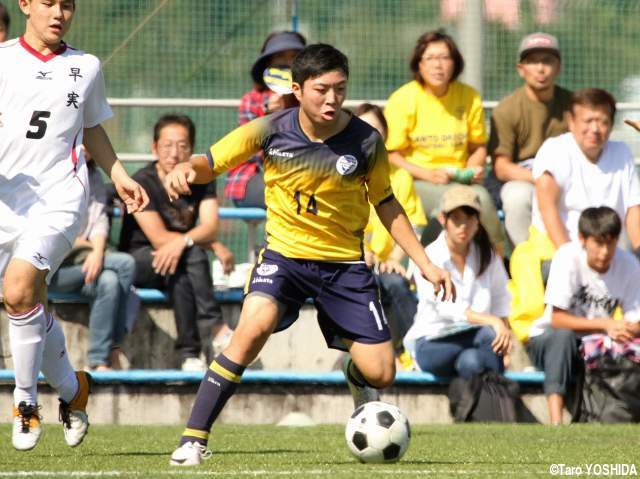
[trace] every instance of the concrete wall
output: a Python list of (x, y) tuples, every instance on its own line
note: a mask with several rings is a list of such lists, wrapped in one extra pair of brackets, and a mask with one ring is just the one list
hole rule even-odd
[[(287, 330), (273, 335), (267, 343), (255, 366), (267, 370), (278, 370), (289, 369), (320, 372), (331, 371), (340, 358), (340, 352), (328, 349), (317, 323), (315, 308), (306, 304), (302, 309), (298, 321)], [(131, 369), (171, 369), (180, 367), (180, 358), (174, 349), (176, 334), (175, 323), (172, 309), (162, 304), (151, 304), (142, 307), (132, 331), (126, 338), (123, 349)], [(49, 307), (59, 321), (65, 333), (70, 360), (76, 369), (83, 369), (87, 366), (88, 330), (88, 306), (83, 304), (54, 304)], [(8, 323), (4, 309), (0, 309), (0, 368), (12, 369), (13, 365), (9, 346)], [(223, 314), (231, 324), (236, 324), (240, 313), (240, 304), (224, 304)], [(210, 336), (202, 343), (209, 346), (211, 341)]]
[[(228, 402), (219, 419), (219, 423), (248, 424), (276, 424), (291, 412), (303, 413), (317, 424), (331, 423), (344, 424), (353, 411), (353, 403), (346, 387), (303, 385), (289, 386), (241, 385), (236, 395)], [(98, 385), (91, 396), (88, 407), (91, 424), (170, 424), (181, 425), (187, 422), (198, 385)], [(394, 387), (383, 392), (381, 399), (398, 406), (413, 424), (444, 424), (452, 422), (445, 387)], [(42, 385), (39, 391), (39, 398), (45, 423), (57, 423), (58, 398), (48, 386)], [(534, 389), (523, 393), (524, 402), (541, 422), (548, 423), (545, 397)], [(12, 385), (0, 385), (0, 422), (11, 421)]]

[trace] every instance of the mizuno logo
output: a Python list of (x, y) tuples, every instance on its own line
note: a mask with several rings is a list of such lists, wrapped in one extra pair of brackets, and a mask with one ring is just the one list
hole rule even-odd
[(39, 253), (37, 251), (33, 256), (33, 258), (41, 264), (45, 264), (45, 263), (47, 260), (48, 259)]
[(53, 72), (50, 71), (46, 72), (40, 71), (38, 71), (38, 76), (37, 74), (36, 79), (45, 80), (52, 80), (52, 77), (48, 77), (46, 76)]

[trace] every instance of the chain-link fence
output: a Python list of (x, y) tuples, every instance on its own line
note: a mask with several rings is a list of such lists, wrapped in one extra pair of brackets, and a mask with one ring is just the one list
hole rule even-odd
[[(640, 102), (640, 0), (206, 0), (77, 0), (77, 13), (68, 42), (101, 57), (110, 98), (172, 98), (237, 99), (252, 86), (249, 71), (264, 39), (270, 31), (297, 28), (311, 42), (327, 42), (335, 45), (349, 56), (351, 65), (350, 98), (383, 100), (410, 77), (408, 61), (416, 39), (425, 31), (443, 27), (457, 39), (468, 66), (464, 78), (482, 91), (484, 101), (497, 101), (522, 83), (515, 70), (516, 54), (520, 38), (533, 31), (545, 31), (558, 36), (561, 45), (563, 68), (559, 83), (571, 89), (597, 85), (610, 90), (620, 102)], [(153, 122), (164, 112), (178, 110), (192, 116), (198, 128), (197, 150), (201, 151), (236, 124), (236, 111), (232, 108), (174, 107), (121, 107), (115, 107), (115, 118), (106, 125), (117, 151), (124, 153), (149, 153)], [(12, 36), (22, 34), (23, 22), (15, 0), (4, 0), (13, 17)], [(640, 145), (630, 130), (619, 125), (614, 134), (615, 138), (628, 140), (640, 157)], [(640, 111), (624, 112), (638, 118)]]

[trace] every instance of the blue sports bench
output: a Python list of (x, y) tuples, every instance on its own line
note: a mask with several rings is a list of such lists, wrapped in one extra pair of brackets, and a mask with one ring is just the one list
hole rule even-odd
[[(171, 383), (196, 384), (201, 381), (203, 374), (194, 372), (184, 372), (176, 370), (152, 369), (104, 372), (92, 373), (96, 383), (109, 384), (167, 384)], [(267, 385), (342, 385), (346, 382), (341, 372), (316, 373), (293, 371), (272, 371), (246, 370), (242, 380), (244, 384)], [(265, 210), (258, 208), (220, 208), (219, 212), (221, 220), (242, 220), (248, 222), (248, 256), (252, 262), (255, 256), (256, 234), (257, 225), (266, 218)], [(429, 373), (417, 372), (398, 372), (395, 383), (398, 386), (430, 386), (445, 385), (450, 382), (450, 378), (435, 376)], [(540, 386), (544, 380), (544, 372), (507, 372), (506, 376), (524, 386)], [(136, 291), (143, 304), (166, 303), (168, 299), (165, 292), (155, 289), (140, 288)], [(219, 290), (214, 293), (217, 300), (222, 303), (241, 303), (243, 296), (242, 289)], [(86, 298), (74, 293), (49, 293), (49, 300), (53, 303), (88, 303)], [(0, 370), (0, 381), (13, 381), (13, 370)]]

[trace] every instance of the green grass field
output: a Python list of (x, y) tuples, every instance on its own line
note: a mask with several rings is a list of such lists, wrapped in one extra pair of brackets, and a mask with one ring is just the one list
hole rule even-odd
[(17, 453), (10, 446), (10, 426), (3, 423), (0, 427), (0, 477), (122, 477), (143, 478), (250, 477), (343, 478), (364, 477), (368, 479), (392, 477), (548, 477), (550, 465), (560, 463), (570, 466), (581, 466), (586, 477), (586, 464), (634, 464), (635, 470), (640, 470), (640, 455), (638, 451), (640, 426), (628, 425), (615, 426), (577, 425), (558, 428), (523, 425), (439, 425), (414, 427), (410, 449), (400, 463), (389, 465), (365, 465), (357, 463), (347, 451), (341, 426), (320, 426), (308, 428), (287, 428), (271, 426), (216, 426), (211, 445), (214, 455), (198, 468), (169, 468), (168, 460), (182, 429), (177, 427), (92, 426), (90, 434), (82, 445), (73, 451), (63, 443), (61, 426), (48, 425), (43, 439), (37, 448), (27, 453)]

